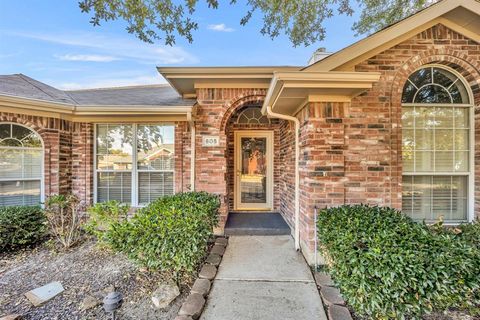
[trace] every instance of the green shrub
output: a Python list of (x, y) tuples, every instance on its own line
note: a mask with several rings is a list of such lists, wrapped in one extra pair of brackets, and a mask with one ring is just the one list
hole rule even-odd
[(84, 226), (85, 230), (91, 234), (92, 234), (101, 242), (105, 241), (105, 236), (108, 230), (111, 228), (112, 224), (116, 223), (127, 218), (128, 212), (130, 208), (127, 204), (122, 204), (117, 201), (113, 200), (107, 202), (97, 203), (88, 209), (88, 219)]
[(16, 249), (22, 246), (35, 244), (45, 237), (46, 225), (46, 218), (41, 208), (37, 206), (12, 206), (10, 207), (0, 207), (0, 251)]
[[(461, 239), (466, 242), (472, 245), (478, 247), (476, 248), (480, 250), (480, 220), (476, 219), (473, 223), (463, 224), (459, 226), (454, 230), (454, 234)], [(459, 230), (460, 232), (456, 231)]]
[(375, 319), (401, 319), (405, 317), (417, 317), (432, 310), (441, 310), (451, 308), (467, 308), (477, 303), (480, 283), (480, 254), (479, 249), (452, 233), (435, 233), (426, 226), (415, 222), (395, 209), (358, 205), (326, 209), (319, 212), (317, 225), (320, 243), (330, 263), (330, 270), (342, 293), (348, 302), (359, 315)]
[(143, 266), (152, 269), (172, 272), (176, 277), (192, 274), (206, 253), (208, 240), (212, 235), (213, 227), (218, 224), (218, 215), (219, 201), (217, 197), (204, 192), (190, 192), (163, 197), (151, 203), (146, 207), (139, 210), (131, 220), (114, 223), (107, 233), (107, 241), (113, 249), (123, 252)]

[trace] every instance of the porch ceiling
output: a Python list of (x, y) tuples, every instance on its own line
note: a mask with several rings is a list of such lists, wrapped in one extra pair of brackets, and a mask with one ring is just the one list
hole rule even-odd
[(373, 87), (373, 83), (378, 81), (381, 73), (371, 72), (314, 72), (298, 71), (300, 72), (275, 72), (261, 112), (266, 112), (266, 107), (271, 106), (272, 110), (278, 113), (293, 115), (308, 102), (314, 102), (325, 101), (330, 102), (349, 101), (355, 96)]

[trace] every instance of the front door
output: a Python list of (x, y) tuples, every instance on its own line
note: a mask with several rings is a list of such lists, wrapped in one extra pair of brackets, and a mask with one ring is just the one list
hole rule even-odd
[(235, 190), (234, 195), (235, 210), (272, 210), (273, 188), (273, 131), (235, 131)]

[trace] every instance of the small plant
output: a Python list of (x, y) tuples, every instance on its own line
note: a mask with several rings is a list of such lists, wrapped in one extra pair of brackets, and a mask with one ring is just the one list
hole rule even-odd
[(88, 219), (84, 226), (85, 230), (96, 237), (100, 242), (104, 242), (106, 233), (110, 230), (111, 226), (115, 223), (117, 223), (127, 218), (128, 212), (130, 208), (127, 204), (122, 204), (117, 201), (113, 200), (107, 202), (101, 203), (97, 203), (88, 209)]
[(80, 240), (81, 234), (81, 229), (82, 217), (80, 213), (80, 204), (78, 198), (73, 195), (54, 195), (49, 197), (45, 203), (45, 211), (50, 229), (50, 232), (55, 239), (65, 250), (75, 245)]
[(13, 250), (23, 246), (32, 245), (37, 243), (45, 237), (46, 229), (46, 218), (42, 209), (38, 206), (13, 206), (9, 207), (0, 207), (0, 251)]
[(155, 200), (146, 207), (139, 210), (131, 220), (114, 223), (107, 233), (106, 238), (110, 246), (115, 250), (123, 252), (143, 266), (153, 270), (159, 270), (172, 273), (178, 282), (181, 277), (193, 274), (207, 251), (208, 246), (207, 242), (212, 235), (213, 229), (218, 223), (218, 215), (219, 201), (218, 197), (204, 192), (190, 192), (168, 196)]

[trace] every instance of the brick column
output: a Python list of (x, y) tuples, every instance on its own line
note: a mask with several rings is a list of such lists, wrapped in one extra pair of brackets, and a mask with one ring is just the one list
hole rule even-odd
[(345, 201), (345, 159), (344, 152), (345, 146), (344, 113), (350, 104), (342, 103), (315, 102), (310, 104), (302, 110), (299, 116), (301, 123), (300, 144), (300, 239), (308, 251), (313, 252), (315, 223), (314, 222), (314, 206), (321, 208), (343, 205)]

